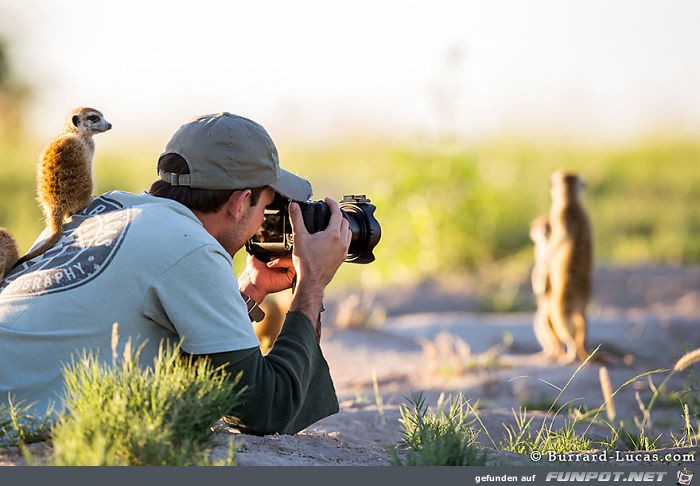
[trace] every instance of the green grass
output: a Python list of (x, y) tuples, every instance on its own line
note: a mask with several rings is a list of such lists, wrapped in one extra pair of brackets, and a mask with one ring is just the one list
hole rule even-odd
[(49, 408), (47, 412), (44, 416), (37, 417), (32, 412), (32, 404), (28, 404), (23, 401), (17, 402), (10, 396), (7, 405), (0, 406), (0, 447), (17, 446), (45, 440), (50, 437), (51, 419), (52, 408)]
[[(561, 397), (583, 367), (588, 364), (585, 360), (562, 387), (549, 383), (560, 392), (552, 402), (538, 407), (546, 411), (533, 414), (523, 407), (513, 413), (513, 423), (502, 423), (503, 429), (500, 435), (487, 429), (478, 412), (462, 396), (441, 398), (436, 412), (429, 411), (422, 394), (412, 395), (401, 409), (403, 437), (402, 443), (409, 448), (406, 454), (405, 464), (415, 465), (484, 464), (488, 455), (476, 440), (478, 435), (477, 424), (487, 437), (494, 451), (507, 451), (528, 457), (535, 452), (545, 454), (552, 452), (563, 454), (602, 450), (652, 451), (664, 447), (696, 447), (700, 437), (692, 423), (688, 403), (680, 402), (684, 424), (680, 435), (670, 434), (667, 441), (662, 440), (663, 434), (651, 432), (651, 412), (663, 386), (653, 388), (654, 394), (647, 405), (637, 398), (642, 415), (641, 419), (635, 417), (633, 426), (622, 420), (616, 427), (600, 417), (606, 411), (605, 404), (585, 413), (572, 408), (572, 401), (560, 404)], [(685, 370), (700, 360), (700, 349), (688, 353), (677, 362), (673, 370), (655, 370), (636, 375), (610, 393), (612, 399), (624, 388), (640, 379), (659, 373), (668, 373), (663, 381), (664, 386), (674, 374)], [(599, 431), (594, 439), (589, 435), (593, 424), (608, 426), (610, 433), (608, 438), (601, 438)], [(697, 397), (699, 393), (696, 382), (685, 388), (684, 398)], [(563, 410), (570, 410), (569, 417), (556, 422)], [(392, 458), (396, 464), (404, 464), (395, 450)], [(447, 412), (441, 403), (448, 403)]]
[(692, 370), (688, 373), (688, 377), (685, 385), (681, 393), (682, 396), (688, 405), (690, 416), (696, 419), (700, 419), (700, 376)]
[(649, 451), (657, 449), (662, 434), (658, 434), (654, 436), (650, 436), (646, 429), (642, 428), (637, 428), (630, 432), (628, 432), (625, 428), (623, 423), (610, 442), (615, 446), (618, 446), (618, 443), (622, 443), (619, 447), (634, 451)]
[(533, 426), (534, 415), (528, 415), (526, 409), (521, 409), (518, 414), (514, 412), (515, 425), (504, 425), (505, 435), (500, 447), (503, 450), (514, 452), (519, 454), (528, 455), (535, 451), (544, 453), (551, 451), (558, 453), (562, 453), (574, 451), (584, 451), (590, 449), (592, 441), (583, 434), (575, 431), (575, 421), (564, 421), (562, 428), (555, 428), (553, 416), (547, 425), (548, 417), (544, 415), (541, 428)]
[[(111, 370), (91, 355), (84, 356), (65, 372), (67, 390), (65, 404), (70, 413), (61, 416), (51, 431), (55, 465), (200, 465), (209, 463), (209, 452), (214, 444), (213, 424), (240, 403), (240, 392), (221, 369), (214, 369), (204, 360), (194, 362), (182, 358), (176, 348), (162, 347), (152, 366), (141, 368), (128, 356)], [(229, 460), (233, 461), (235, 455), (230, 455)]]
[[(539, 426), (532, 426), (535, 418), (532, 414), (528, 415), (527, 410), (522, 407), (517, 413), (513, 411), (515, 421), (514, 425), (504, 424), (505, 434), (500, 443), (500, 449), (522, 454), (528, 455), (536, 451), (544, 454), (549, 451), (562, 452), (580, 451), (587, 450), (591, 447), (591, 441), (586, 437), (586, 432), (577, 432), (576, 427), (581, 420), (564, 420), (562, 427), (556, 427), (555, 422), (560, 413), (572, 405), (572, 401), (560, 404), (561, 398), (576, 376), (587, 364), (597, 351), (597, 348), (574, 372), (567, 382), (561, 388), (551, 383), (545, 382), (560, 391), (544, 414)], [(491, 434), (487, 433), (495, 447), (496, 445)]]
[(449, 397), (445, 402), (439, 401), (436, 410), (429, 410), (422, 394), (415, 394), (408, 399), (409, 405), (403, 405), (401, 409), (401, 420), (404, 444), (407, 448), (402, 459), (398, 451), (393, 449), (392, 464), (400, 466), (463, 466), (486, 465), (487, 453), (476, 444), (477, 431), (473, 426), (475, 419), (469, 419), (470, 414), (463, 396)]
[(683, 404), (683, 415), (684, 423), (682, 431), (680, 435), (671, 434), (672, 443), (674, 447), (697, 447), (700, 434), (696, 430), (691, 421), (691, 417), (688, 404)]

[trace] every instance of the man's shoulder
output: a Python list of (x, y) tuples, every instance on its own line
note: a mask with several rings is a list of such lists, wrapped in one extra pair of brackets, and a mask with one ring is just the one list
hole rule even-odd
[(170, 210), (184, 214), (191, 215), (191, 217), (196, 219), (192, 211), (180, 203), (176, 201), (169, 199), (155, 196), (145, 191), (137, 194), (124, 191), (115, 190), (103, 194), (97, 198), (116, 202), (124, 207), (152, 208)]
[(190, 209), (178, 202), (173, 200), (154, 196), (144, 192), (139, 194), (135, 194), (122, 191), (111, 191), (99, 196), (98, 201), (102, 200), (106, 203), (111, 203), (124, 209), (130, 209), (140, 218), (153, 219), (157, 221), (162, 221), (166, 224), (171, 225), (179, 223), (186, 225), (193, 225), (203, 228), (201, 222)]
[(179, 251), (205, 246), (219, 247), (218, 243), (204, 228), (201, 222), (189, 208), (175, 201), (151, 195), (147, 193), (135, 194), (119, 191), (112, 191), (99, 197), (105, 201), (113, 201), (130, 211), (130, 239), (142, 240), (145, 246), (156, 251), (162, 252), (169, 248), (179, 247)]

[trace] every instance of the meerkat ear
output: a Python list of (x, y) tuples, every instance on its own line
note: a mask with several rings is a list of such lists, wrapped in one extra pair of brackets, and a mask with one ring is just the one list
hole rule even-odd
[(72, 120), (72, 124), (76, 127), (78, 127), (79, 121), (79, 116), (77, 115), (73, 115)]

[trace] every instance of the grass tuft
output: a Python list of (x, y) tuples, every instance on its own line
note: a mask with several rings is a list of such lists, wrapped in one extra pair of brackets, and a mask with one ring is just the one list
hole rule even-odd
[(407, 447), (404, 460), (394, 448), (392, 464), (402, 466), (457, 466), (486, 465), (487, 453), (478, 447), (476, 440), (478, 433), (472, 426), (477, 419), (469, 419), (468, 404), (461, 394), (456, 397), (449, 396), (446, 401), (442, 395), (435, 411), (428, 409), (423, 395), (419, 393), (408, 398), (409, 405), (401, 405), (401, 420), (403, 435), (403, 442)]
[(504, 439), (501, 444), (501, 449), (521, 454), (529, 455), (535, 451), (545, 453), (551, 451), (559, 453), (588, 450), (592, 443), (584, 434), (580, 434), (575, 431), (576, 422), (565, 420), (562, 428), (556, 429), (553, 427), (555, 414), (547, 424), (547, 416), (543, 417), (542, 425), (538, 427), (533, 426), (534, 415), (528, 416), (526, 409), (520, 409), (519, 413), (514, 412), (515, 426), (504, 425), (506, 432)]
[(0, 406), (0, 447), (19, 446), (30, 443), (42, 441), (48, 439), (50, 433), (52, 408), (51, 406), (43, 417), (36, 417), (31, 412), (33, 405), (22, 401), (15, 403), (13, 396), (8, 396), (8, 406)]
[[(92, 355), (84, 355), (72, 366), (65, 369), (66, 393), (65, 404), (70, 413), (60, 417), (52, 431), (55, 465), (195, 465), (208, 463), (208, 454), (214, 440), (213, 424), (239, 404), (243, 390), (239, 390), (222, 369), (213, 369), (208, 361), (187, 359), (180, 355), (179, 348), (162, 345), (152, 367), (142, 368), (137, 365), (138, 351), (133, 358), (127, 355), (119, 365), (110, 369)], [(229, 454), (229, 463), (235, 459), (235, 454)]]

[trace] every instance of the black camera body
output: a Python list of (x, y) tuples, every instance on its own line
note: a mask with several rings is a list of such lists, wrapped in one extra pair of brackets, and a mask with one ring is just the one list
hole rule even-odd
[[(364, 264), (372, 262), (375, 258), (372, 251), (379, 241), (381, 236), (381, 228), (374, 215), (376, 208), (365, 195), (346, 195), (338, 204), (344, 216), (349, 222), (352, 235), (350, 246), (345, 261), (355, 263)], [(291, 201), (277, 194), (274, 201), (265, 210), (264, 220), (259, 232), (245, 244), (247, 252), (264, 262), (277, 257), (291, 253), (293, 248), (293, 237), (291, 225), (289, 219), (288, 208)], [(310, 233), (322, 231), (327, 227), (330, 219), (330, 208), (322, 201), (297, 202), (300, 207), (306, 229)]]

